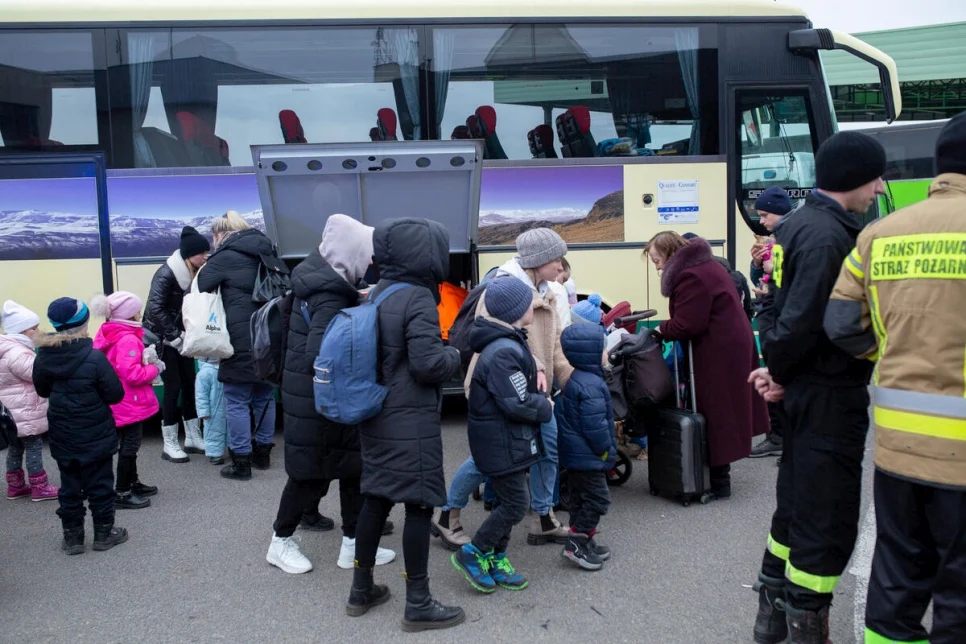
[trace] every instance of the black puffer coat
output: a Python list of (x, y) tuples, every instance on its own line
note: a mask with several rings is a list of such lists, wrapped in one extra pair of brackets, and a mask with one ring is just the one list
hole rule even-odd
[(232, 233), (227, 237), (201, 270), (198, 277), (198, 287), (201, 292), (212, 292), (220, 286), (230, 339), (234, 352), (231, 358), (221, 361), (219, 369), (219, 381), (224, 383), (249, 384), (261, 382), (255, 375), (252, 361), (250, 320), (259, 305), (251, 301), (261, 254), (273, 254), (273, 244), (262, 232), (253, 229)]
[(392, 283), (403, 282), (420, 287), (403, 289), (387, 298), (379, 308), (380, 356), (380, 382), (390, 388), (382, 412), (360, 426), (363, 459), (362, 492), (366, 495), (381, 497), (397, 503), (414, 503), (432, 507), (444, 505), (446, 498), (440, 416), (441, 398), (440, 385), (458, 376), (460, 372), (459, 351), (442, 343), (437, 309), (439, 285), (449, 273), (449, 240), (447, 231), (441, 224), (422, 219), (395, 219), (381, 224), (374, 232), (374, 253), (382, 278), (373, 291), (376, 295)]
[[(354, 478), (362, 474), (358, 426), (346, 426), (329, 421), (315, 411), (313, 389), (314, 361), (318, 353), (325, 330), (334, 316), (342, 309), (359, 304), (359, 293), (328, 264), (318, 251), (314, 251), (292, 272), (292, 286), (295, 297), (289, 330), (281, 391), (284, 419), (285, 465), (287, 474), (295, 480)], [(307, 303), (312, 326), (307, 324), (301, 311), (302, 301)]]
[(180, 337), (184, 330), (181, 314), (184, 294), (190, 289), (192, 276), (179, 251), (175, 251), (157, 271), (153, 276), (144, 315), (143, 326), (163, 340), (171, 342)]
[(110, 406), (121, 402), (124, 397), (124, 389), (114, 370), (103, 353), (93, 348), (93, 342), (90, 338), (67, 334), (54, 334), (37, 337), (38, 354), (34, 364), (33, 382), (39, 396), (49, 399), (48, 420), (51, 455), (60, 463), (76, 459), (82, 464), (89, 464), (117, 453), (117, 437), (115, 421)]

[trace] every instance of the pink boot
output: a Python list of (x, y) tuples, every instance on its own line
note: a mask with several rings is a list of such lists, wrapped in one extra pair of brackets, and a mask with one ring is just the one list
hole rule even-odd
[(31, 489), (26, 483), (23, 469), (6, 471), (6, 480), (8, 487), (7, 498), (13, 500), (31, 495)]
[(43, 471), (38, 474), (29, 476), (31, 492), (31, 499), (35, 502), (49, 500), (53, 500), (58, 498), (58, 488), (54, 486), (49, 485), (46, 472)]

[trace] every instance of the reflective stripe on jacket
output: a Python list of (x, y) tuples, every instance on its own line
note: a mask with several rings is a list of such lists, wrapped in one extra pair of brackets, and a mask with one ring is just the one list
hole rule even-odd
[(942, 174), (931, 184), (928, 200), (903, 209), (867, 227), (858, 238), (856, 247), (845, 260), (825, 315), (825, 329), (832, 340), (851, 354), (877, 361), (874, 377), (874, 424), (876, 435), (876, 467), (897, 475), (936, 485), (966, 488), (966, 175)]

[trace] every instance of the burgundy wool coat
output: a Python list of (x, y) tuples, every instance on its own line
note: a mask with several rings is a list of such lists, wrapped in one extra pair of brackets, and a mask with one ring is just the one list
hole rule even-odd
[(693, 349), (696, 394), (698, 411), (706, 417), (710, 463), (711, 467), (726, 465), (750, 455), (752, 437), (766, 432), (769, 425), (766, 403), (747, 381), (749, 375), (759, 364), (752, 328), (743, 310), (733, 281), (727, 271), (713, 259), (711, 248), (703, 238), (694, 238), (688, 245), (667, 260), (662, 277), (662, 294), (669, 298), (670, 319), (661, 323), (659, 329), (665, 339), (691, 341)]

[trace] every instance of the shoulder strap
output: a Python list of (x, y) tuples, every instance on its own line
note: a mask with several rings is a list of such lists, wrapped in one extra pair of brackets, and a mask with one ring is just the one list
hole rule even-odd
[(411, 286), (410, 284), (402, 282), (396, 282), (389, 286), (383, 291), (373, 300), (371, 300), (377, 307), (381, 305), (383, 301), (393, 294)]

